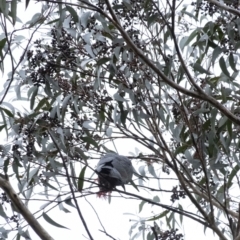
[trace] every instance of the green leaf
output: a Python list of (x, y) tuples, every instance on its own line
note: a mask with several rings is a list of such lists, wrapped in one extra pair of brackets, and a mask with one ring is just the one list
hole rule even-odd
[(218, 163), (216, 163), (212, 165), (210, 163), (210, 168), (213, 170), (220, 169), (224, 169), (222, 168), (228, 167), (228, 164)]
[(232, 138), (232, 122), (229, 118), (227, 121), (227, 130), (229, 134), (230, 138)]
[(65, 212), (66, 213), (70, 213), (70, 211), (66, 208), (63, 206), (62, 202), (59, 202), (59, 206), (58, 204), (60, 210)]
[(30, 239), (30, 236), (28, 230), (24, 231), (23, 230), (20, 225), (18, 228), (18, 232), (20, 236), (21, 235), (23, 237), (25, 238), (23, 239)]
[(160, 202), (160, 198), (158, 196), (154, 196), (153, 199), (154, 202)]
[(76, 176), (74, 162), (70, 161), (69, 166), (70, 164), (71, 176), (72, 178), (71, 179), (75, 187), (76, 189), (77, 187), (77, 183), (76, 178), (77, 180)]
[(98, 148), (98, 145), (96, 141), (91, 138), (92, 137), (86, 136), (88, 137), (81, 137), (81, 139), (85, 142), (90, 144), (97, 148)]
[(3, 38), (5, 39), (0, 40), (0, 49), (1, 51), (4, 47), (7, 40), (7, 38)]
[(18, 158), (17, 160), (17, 157), (14, 157), (14, 162), (13, 160), (12, 167), (13, 171), (16, 175), (16, 177), (20, 182), (19, 175), (19, 167), (23, 167), (20, 165)]
[(147, 240), (152, 240), (156, 239), (153, 233), (149, 232), (148, 232), (147, 236)]
[(78, 23), (78, 15), (74, 8), (70, 7), (72, 6), (66, 5), (66, 9), (68, 10), (72, 17), (74, 22), (77, 23)]
[(83, 150), (79, 147), (75, 147), (75, 151), (77, 155), (78, 153), (82, 159), (83, 158), (85, 160), (89, 159), (87, 158), (89, 157), (85, 155)]
[(219, 55), (223, 52), (221, 48), (220, 47), (216, 47), (213, 52), (212, 57), (212, 64), (214, 65), (215, 62)]
[[(183, 216), (184, 215), (180, 214), (179, 213), (180, 219), (181, 225), (183, 221)], [(178, 204), (178, 209), (182, 211), (183, 211), (183, 208), (181, 204)]]
[(5, 174), (7, 174), (9, 167), (9, 160), (11, 159), (7, 158), (4, 162), (4, 166), (3, 169)]
[(8, 218), (3, 208), (3, 206), (4, 205), (0, 204), (0, 216), (1, 216), (6, 219)]
[(156, 20), (159, 19), (159, 14), (157, 13), (158, 14), (154, 14), (147, 18), (147, 23), (149, 28), (152, 24), (156, 23)]
[(189, 146), (188, 144), (184, 144), (181, 146), (177, 147), (176, 152), (175, 150), (174, 156), (176, 156), (180, 153), (184, 153)]
[(26, 2), (25, 7), (26, 10), (29, 4), (30, 0), (26, 0), (25, 4)]
[(34, 176), (36, 176), (38, 174), (39, 170), (40, 167), (35, 167), (37, 168), (34, 168), (30, 171), (32, 172), (29, 172), (27, 179), (28, 182), (30, 182)]
[(148, 170), (151, 175), (157, 178), (157, 176), (154, 168), (151, 163), (150, 165), (149, 163), (148, 168)]
[(212, 75), (212, 73), (202, 67), (200, 64), (196, 62), (193, 66), (193, 68), (194, 70), (199, 72), (203, 74)]
[(50, 188), (59, 192), (59, 189), (58, 189), (52, 185), (48, 182), (46, 182), (45, 181), (44, 186), (46, 186)]
[(218, 126), (219, 128), (223, 127), (226, 123), (228, 119), (228, 117), (224, 116), (219, 120)]
[(139, 205), (139, 214), (142, 210), (143, 206), (146, 202), (147, 201), (141, 201), (141, 203)]
[(138, 192), (139, 190), (137, 186), (134, 182), (134, 181), (131, 180), (130, 183)]
[(148, 221), (154, 221), (167, 215), (170, 211), (169, 210), (165, 210), (165, 211), (158, 215), (154, 217), (147, 220)]
[(45, 220), (52, 225), (56, 227), (68, 229), (68, 228), (65, 227), (57, 223), (53, 220), (52, 220), (44, 211), (42, 215)]
[(111, 58), (107, 58), (105, 57), (103, 58), (102, 58), (97, 61), (97, 65), (102, 65), (107, 62), (111, 60)]
[(137, 124), (139, 129), (140, 129), (139, 118), (138, 111), (134, 109), (132, 111), (134, 119)]
[(227, 77), (231, 78), (229, 73), (227, 69), (225, 61), (223, 57), (221, 57), (219, 61), (219, 64), (222, 71)]
[(178, 68), (177, 79), (177, 83), (180, 83), (183, 79), (184, 74), (184, 70), (182, 66), (180, 64), (179, 70)]
[(191, 41), (196, 37), (198, 33), (198, 29), (195, 30), (191, 33), (189, 37), (187, 37), (187, 39), (182, 47), (182, 51), (184, 47), (190, 44)]
[(227, 185), (228, 190), (231, 186), (232, 184), (232, 179), (236, 176), (238, 171), (239, 171), (240, 167), (239, 165), (236, 165), (232, 170), (228, 178)]
[(1, 126), (0, 127), (0, 131), (2, 131), (7, 125), (6, 124)]
[(37, 106), (34, 110), (36, 112), (37, 112), (41, 109), (42, 109), (44, 105), (47, 105), (48, 107), (49, 104), (47, 100), (47, 98), (42, 98), (44, 99), (41, 99)]
[(8, 138), (8, 134), (7, 121), (4, 113), (0, 108), (0, 112), (2, 116), (2, 118), (4, 125), (2, 126), (6, 126), (3, 128), (5, 128), (6, 134)]
[(16, 16), (17, 12), (17, 0), (12, 0), (11, 3), (11, 16), (13, 20), (13, 27), (15, 25), (16, 21), (17, 14)]
[(70, 211), (66, 208), (64, 207), (63, 202), (60, 196), (59, 195), (57, 200), (58, 202), (58, 206), (60, 210), (65, 212), (66, 213), (70, 213)]
[(65, 204), (66, 204), (74, 208), (76, 208), (75, 205), (71, 202), (72, 198), (71, 200), (70, 196), (69, 196), (64, 200)]
[(219, 75), (218, 77), (214, 77), (209, 79), (208, 81), (210, 84), (215, 86), (216, 84), (217, 86), (218, 81), (221, 79)]
[(35, 86), (31, 96), (30, 103), (30, 109), (32, 110), (34, 106), (35, 100), (38, 92), (38, 88), (39, 87)]
[(101, 109), (99, 113), (99, 119), (102, 123), (105, 122), (105, 114), (104, 107), (101, 107)]
[(236, 62), (232, 53), (230, 53), (229, 58), (229, 64), (233, 71), (235, 72), (239, 71), (236, 69)]
[(211, 115), (210, 119), (211, 123), (211, 129), (213, 134), (215, 134), (215, 129), (216, 121), (216, 117), (218, 112), (216, 108), (213, 108), (211, 111)]
[(0, 106), (0, 110), (4, 111), (8, 116), (13, 118), (14, 116), (8, 109), (1, 107)]
[(126, 121), (128, 113), (128, 110), (123, 110), (122, 112), (121, 110), (121, 114), (120, 118), (121, 122), (123, 125), (124, 126), (126, 127)]
[(226, 88), (223, 86), (221, 86), (222, 100), (224, 101), (221, 103), (226, 103), (230, 94), (231, 94), (232, 89), (228, 88)]
[(21, 236), (18, 232), (16, 239), (16, 240), (20, 240), (21, 238)]
[(79, 175), (78, 182), (78, 191), (80, 191), (81, 192), (83, 188), (84, 183), (84, 179), (85, 171), (87, 166), (84, 166), (81, 171)]

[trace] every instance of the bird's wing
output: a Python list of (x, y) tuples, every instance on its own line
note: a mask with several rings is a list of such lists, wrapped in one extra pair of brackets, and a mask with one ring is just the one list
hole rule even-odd
[(108, 163), (112, 162), (116, 156), (118, 154), (112, 153), (108, 153), (106, 154), (100, 158), (100, 160), (97, 165), (97, 171), (100, 172), (99, 170), (100, 170), (102, 166), (106, 165)]
[(126, 157), (121, 155), (116, 155), (118, 156), (115, 156), (113, 161), (112, 162), (113, 167), (121, 174), (122, 180), (122, 181), (124, 184), (128, 182), (132, 179), (133, 171), (133, 169), (131, 161)]
[(97, 165), (96, 170), (97, 172), (101, 172), (101, 169), (106, 166), (107, 166), (108, 163), (111, 163), (112, 159), (110, 158), (101, 157), (101, 158)]
[(122, 184), (128, 183), (132, 178), (133, 173), (133, 169), (131, 161), (126, 157), (115, 153), (107, 153), (106, 155), (102, 156), (100, 160), (97, 165), (97, 169), (96, 167), (97, 172), (101, 172), (103, 168), (104, 169), (108, 169), (110, 170), (108, 176), (114, 178), (119, 179)]
[(108, 169), (109, 171), (108, 176), (111, 178), (115, 178), (119, 180), (119, 182), (122, 182), (122, 178), (120, 173), (119, 172), (114, 166), (113, 162), (115, 161), (116, 154), (108, 153), (106, 155), (102, 156), (100, 160), (97, 165), (96, 171), (100, 173), (101, 173), (103, 169)]

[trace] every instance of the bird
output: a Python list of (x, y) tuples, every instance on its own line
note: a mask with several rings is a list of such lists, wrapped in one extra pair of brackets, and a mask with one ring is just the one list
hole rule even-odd
[(113, 189), (117, 186), (122, 186), (125, 191), (124, 185), (131, 181), (134, 171), (134, 169), (131, 162), (127, 157), (117, 154), (117, 153), (110, 152), (102, 156), (99, 161), (96, 168), (96, 172), (98, 175), (99, 188), (99, 192), (97, 193), (98, 197), (105, 197), (108, 193), (110, 194)]

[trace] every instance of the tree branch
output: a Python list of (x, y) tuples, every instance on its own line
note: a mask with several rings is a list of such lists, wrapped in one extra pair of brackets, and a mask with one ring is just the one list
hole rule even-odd
[(77, 209), (77, 211), (81, 220), (86, 231), (90, 239), (93, 240), (93, 238), (89, 230), (85, 220), (81, 211), (78, 204), (75, 196), (74, 189), (73, 189), (69, 173), (68, 174), (68, 169), (66, 164), (64, 160), (64, 158), (61, 152), (61, 150), (58, 145), (52, 133), (48, 130), (48, 132), (52, 140), (60, 155), (62, 159), (63, 166), (66, 172), (66, 175), (68, 183), (71, 193), (73, 197), (73, 199)]
[(239, 17), (240, 17), (240, 11), (236, 9), (229, 7), (224, 4), (222, 4), (222, 3), (215, 0), (207, 0), (208, 2), (213, 4), (222, 9), (223, 10), (227, 11)]
[[(176, 83), (172, 81), (156, 66), (154, 62), (153, 62), (145, 56), (143, 52), (136, 46), (120, 24), (117, 23), (113, 20), (104, 12), (100, 9), (95, 9), (103, 15), (115, 25), (120, 32), (122, 36), (126, 42), (137, 55), (151, 68), (161, 77), (163, 81), (175, 89), (189, 96), (191, 96), (209, 102), (230, 119), (237, 124), (240, 125), (240, 119), (228, 110), (214, 98), (204, 93), (203, 91), (199, 92), (192, 91), (180, 86)], [(117, 18), (111, 7), (109, 1), (105, 0), (109, 9), (110, 14), (111, 14), (113, 19), (117, 19)]]
[[(107, 4), (109, 9), (109, 11), (112, 16), (112, 18), (110, 17), (101, 9), (88, 2), (82, 1), (81, 2), (91, 7), (91, 9), (96, 11), (103, 15), (103, 16), (115, 25), (115, 26), (120, 32), (125, 41), (136, 54), (138, 56), (157, 74), (158, 74), (165, 83), (182, 93), (192, 97), (206, 101), (213, 105), (215, 107), (225, 115), (236, 124), (240, 125), (240, 118), (237, 117), (214, 98), (206, 94), (202, 91), (201, 93), (189, 90), (185, 88), (180, 86), (176, 83), (172, 81), (161, 71), (157, 65), (145, 56), (143, 52), (136, 46), (128, 35), (119, 23), (114, 20), (114, 19), (118, 19), (117, 18), (110, 5), (111, 4)], [(61, 2), (61, 4), (63, 4), (79, 6), (79, 4), (73, 4), (65, 2)], [(49, 0), (47, 1), (45, 0), (43, 1), (56, 3), (56, 1)], [(84, 9), (84, 6), (80, 6), (83, 7)], [(107, 0), (106, 3), (108, 2)]]
[(20, 213), (32, 228), (39, 237), (43, 240), (54, 240), (47, 232), (39, 223), (34, 216), (28, 209), (21, 200), (18, 195), (14, 190), (11, 185), (9, 181), (5, 179), (1, 174), (0, 176), (0, 187), (8, 196), (14, 205)]

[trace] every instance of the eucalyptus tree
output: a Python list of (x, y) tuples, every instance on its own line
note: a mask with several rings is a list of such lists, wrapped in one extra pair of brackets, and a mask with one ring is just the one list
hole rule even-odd
[[(112, 196), (120, 196), (123, 202), (133, 201), (139, 205), (139, 215), (150, 204), (158, 214), (150, 214), (130, 226), (131, 239), (184, 239), (183, 231), (176, 228), (176, 224), (184, 227), (185, 219), (189, 219), (213, 231), (219, 239), (240, 239), (239, 204), (239, 130), (240, 120), (238, 66), (240, 40), (239, 1), (198, 0), (191, 3), (187, 1), (118, 0), (66, 1), (45, 0), (19, 2), (2, 0), (0, 4), (1, 37), (0, 42), (0, 64), (4, 80), (0, 101), (1, 123), (1, 165), (0, 186), (2, 190), (0, 210), (1, 220), (1, 239), (6, 239), (14, 233), (18, 239), (23, 238), (29, 239), (28, 224), (43, 239), (55, 239), (38, 223), (38, 217), (57, 227), (63, 227), (51, 215), (52, 206), (59, 206), (60, 211), (69, 212), (68, 207), (72, 206), (79, 216), (79, 224), (84, 227), (88, 239), (102, 239), (104, 232), (106, 238), (118, 239), (118, 233), (112, 237), (105, 228), (97, 236), (82, 209), (80, 201), (98, 193), (98, 183), (95, 179), (94, 170), (101, 155), (111, 151), (117, 152), (120, 143), (130, 152), (127, 157), (137, 164), (140, 177), (134, 179), (132, 186), (125, 191), (117, 187), (108, 197), (110, 202)], [(35, 197), (36, 190), (47, 203), (43, 207), (39, 200), (38, 210), (30, 213), (28, 206)], [(24, 9), (34, 11), (32, 19), (25, 22)], [(190, 203), (193, 210), (188, 211), (185, 205)], [(9, 212), (8, 206), (12, 206), (12, 213)]]

